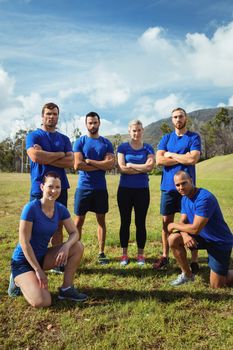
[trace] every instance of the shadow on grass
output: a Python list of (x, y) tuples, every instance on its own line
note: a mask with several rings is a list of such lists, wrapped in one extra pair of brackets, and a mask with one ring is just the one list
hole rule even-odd
[(60, 310), (73, 309), (77, 307), (81, 308), (94, 307), (118, 302), (123, 304), (130, 302), (134, 302), (138, 300), (146, 301), (151, 300), (155, 300), (160, 303), (173, 303), (178, 301), (182, 301), (186, 299), (192, 299), (194, 303), (196, 302), (200, 302), (203, 300), (211, 300), (211, 302), (226, 302), (232, 300), (232, 294), (228, 294), (224, 293), (215, 291), (211, 292), (210, 290), (202, 291), (186, 291), (178, 289), (174, 290), (170, 286), (169, 289), (163, 290), (140, 291), (123, 289), (96, 288), (81, 290), (89, 296), (89, 300), (84, 303), (75, 303), (71, 301), (58, 301), (56, 296), (53, 294), (53, 303), (51, 307), (56, 311)]

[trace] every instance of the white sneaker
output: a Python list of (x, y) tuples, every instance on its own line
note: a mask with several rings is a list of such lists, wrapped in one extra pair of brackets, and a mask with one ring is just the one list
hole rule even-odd
[(129, 257), (127, 255), (123, 255), (120, 259), (120, 264), (121, 266), (125, 266), (129, 264)]
[(174, 286), (178, 286), (189, 282), (193, 282), (195, 278), (195, 276), (193, 275), (190, 277), (188, 277), (184, 274), (186, 273), (181, 273), (176, 279), (170, 282), (170, 285)]

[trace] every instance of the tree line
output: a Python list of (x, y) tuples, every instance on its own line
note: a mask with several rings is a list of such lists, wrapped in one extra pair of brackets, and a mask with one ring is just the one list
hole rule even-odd
[[(202, 141), (202, 158), (203, 160), (211, 158), (217, 155), (224, 155), (233, 153), (233, 119), (226, 108), (221, 108), (221, 110), (210, 120), (206, 122), (198, 122), (189, 118), (188, 121), (188, 129), (198, 132), (200, 134)], [(26, 152), (25, 145), (26, 135), (32, 130), (24, 130), (22, 129), (17, 132), (13, 138), (9, 137), (0, 142), (0, 171), (11, 172), (29, 172), (29, 160)], [(112, 142), (115, 152), (122, 141), (120, 133), (113, 136)], [(170, 126), (164, 122), (160, 127), (163, 134), (171, 132)], [(73, 142), (81, 136), (80, 130), (76, 127), (73, 132)]]

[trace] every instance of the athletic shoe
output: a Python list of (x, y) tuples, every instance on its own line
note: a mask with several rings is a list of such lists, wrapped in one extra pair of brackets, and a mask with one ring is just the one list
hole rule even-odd
[(13, 278), (12, 273), (10, 275), (9, 284), (8, 291), (8, 295), (11, 297), (17, 297), (21, 295), (21, 291), (19, 287), (17, 286), (16, 285)]
[(199, 264), (196, 262), (191, 262), (190, 267), (193, 274), (197, 274), (200, 270)]
[(65, 270), (65, 266), (63, 265), (55, 267), (49, 271), (53, 273), (56, 274), (63, 274)]
[(181, 273), (176, 279), (170, 282), (170, 285), (174, 286), (178, 286), (189, 282), (193, 282), (195, 278), (195, 276), (193, 275), (190, 277), (187, 276), (183, 273)]
[(121, 266), (125, 266), (129, 264), (129, 257), (127, 255), (123, 255), (122, 257), (121, 255), (120, 261), (121, 259), (120, 264)]
[(78, 302), (83, 302), (87, 300), (88, 298), (87, 294), (79, 293), (77, 289), (72, 286), (66, 290), (65, 291), (60, 288), (59, 289), (58, 299), (63, 300), (70, 300)]
[(145, 257), (142, 255), (138, 255), (137, 259), (137, 263), (139, 266), (143, 266), (145, 263)]
[(98, 260), (99, 264), (104, 265), (108, 264), (109, 262), (109, 260), (103, 252), (98, 255)]
[(158, 259), (157, 258), (153, 264), (153, 269), (157, 270), (161, 270), (167, 268), (167, 267), (169, 264), (169, 258), (162, 256)]

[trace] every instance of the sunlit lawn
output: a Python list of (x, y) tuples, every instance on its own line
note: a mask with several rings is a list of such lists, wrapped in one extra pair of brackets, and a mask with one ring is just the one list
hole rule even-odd
[[(161, 225), (159, 214), (159, 187), (160, 177), (150, 176), (151, 194), (151, 203), (147, 219), (148, 239), (145, 252), (147, 259), (146, 267), (139, 268), (133, 259), (129, 266), (123, 269), (119, 266), (119, 258), (121, 254), (118, 235), (119, 227), (119, 217), (116, 199), (119, 176), (107, 175), (110, 201), (110, 209), (107, 219), (108, 234), (106, 252), (112, 262), (107, 266), (99, 266), (96, 261), (98, 250), (95, 216), (89, 212), (85, 223), (83, 239), (85, 246), (85, 255), (74, 283), (91, 298), (84, 305), (78, 305), (71, 302), (61, 302), (57, 300), (57, 289), (63, 277), (49, 274), (50, 286), (53, 298), (53, 305), (49, 309), (35, 310), (28, 306), (22, 297), (12, 299), (7, 296), (10, 257), (17, 240), (18, 221), (22, 207), (28, 201), (29, 185), (29, 174), (0, 174), (0, 212), (1, 216), (0, 237), (1, 282), (0, 287), (0, 349), (113, 349), (125, 350), (130, 349), (192, 349), (225, 349), (229, 350), (233, 348), (233, 321), (232, 304), (233, 290), (229, 289), (213, 291), (208, 286), (208, 272), (206, 253), (200, 253), (201, 271), (194, 283), (176, 288), (169, 287), (169, 282), (180, 271), (172, 258), (170, 268), (166, 271), (154, 272), (151, 267), (152, 260), (161, 253), (160, 237)], [(233, 177), (224, 176), (224, 167), (221, 176), (206, 177), (200, 169), (198, 185), (208, 188), (218, 197), (226, 220), (233, 231)], [(73, 216), (73, 196), (77, 179), (77, 175), (69, 175), (71, 187), (69, 198), (69, 208)], [(133, 224), (129, 253), (132, 258), (136, 257), (135, 232)]]

